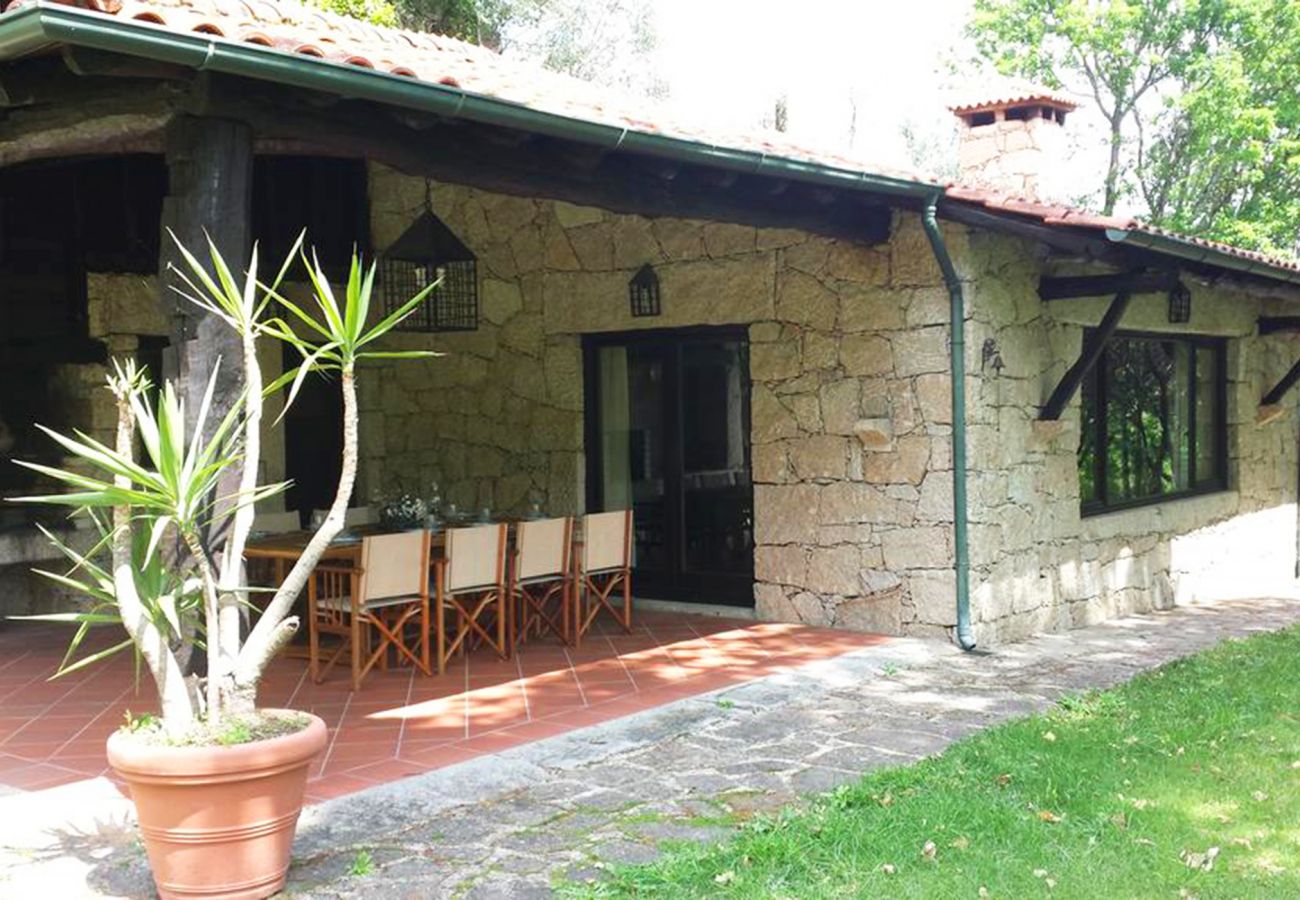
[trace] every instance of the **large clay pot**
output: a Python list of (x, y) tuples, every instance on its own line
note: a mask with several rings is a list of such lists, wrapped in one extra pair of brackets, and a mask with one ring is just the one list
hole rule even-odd
[(107, 742), (109, 764), (129, 786), (159, 895), (163, 898), (204, 898), (208, 900), (251, 900), (268, 896), (283, 888), (310, 763), (325, 746), (328, 731), (320, 717), (309, 716), (309, 726), (295, 733), (252, 743), (225, 746), (179, 747), (145, 745), (128, 734), (114, 733)]

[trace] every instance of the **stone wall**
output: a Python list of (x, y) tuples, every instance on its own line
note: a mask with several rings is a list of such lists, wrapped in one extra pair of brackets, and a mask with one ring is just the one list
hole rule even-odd
[[(423, 490), (437, 477), (447, 498), (464, 507), (520, 512), (535, 498), (552, 512), (581, 512), (584, 500), (581, 333), (714, 324), (747, 325), (751, 346), (756, 605), (760, 618), (896, 633), (945, 634), (955, 625), (947, 294), (916, 215), (899, 212), (888, 245), (871, 247), (784, 230), (622, 215), (550, 201), (502, 196), (453, 185), (434, 185), (433, 209), (479, 256), (483, 323), (473, 334), (401, 335), (399, 345), (444, 350), (440, 360), (375, 366), (363, 376), (363, 491)], [(1296, 461), (1293, 420), (1255, 425), (1255, 400), (1291, 363), (1288, 341), (1252, 337), (1256, 315), (1279, 302), (1193, 283), (1193, 320), (1184, 330), (1231, 336), (1230, 491), (1119, 513), (1081, 518), (1077, 480), (1078, 399), (1057, 426), (1034, 425), (1037, 410), (1079, 350), (1083, 327), (1099, 321), (1105, 299), (1044, 304), (1035, 292), (1047, 262), (1042, 248), (1017, 239), (944, 226), (967, 294), (972, 602), (978, 637), (993, 642), (1219, 592), (1244, 570), (1237, 560), (1281, 578), (1294, 562)], [(379, 249), (395, 239), (424, 207), (425, 182), (376, 166), (371, 175), (372, 231)], [(636, 320), (628, 311), (627, 280), (646, 261), (654, 264), (662, 284), (663, 316)], [(1157, 330), (1167, 327), (1163, 298), (1135, 299), (1124, 326)]]
[(985, 234), (973, 234), (969, 251), (982, 273), (968, 288), (972, 321), (968, 330), (970, 489), (972, 604), (977, 636), (985, 642), (1006, 641), (1040, 631), (1063, 630), (1123, 614), (1213, 597), (1293, 592), (1296, 555), (1296, 399), (1293, 391), (1284, 416), (1266, 424), (1255, 423), (1259, 400), (1294, 362), (1300, 345), (1285, 337), (1258, 338), (1256, 317), (1285, 312), (1284, 302), (1225, 285), (1213, 287), (1184, 276), (1192, 292), (1192, 318), (1185, 326), (1168, 324), (1166, 298), (1152, 294), (1135, 298), (1122, 320), (1122, 329), (1228, 336), (1228, 491), (1082, 518), (1077, 469), (1080, 405), (1077, 395), (1057, 426), (1033, 422), (1037, 411), (1080, 350), (1084, 327), (1098, 323), (1110, 298), (1041, 302), (1034, 292), (1043, 271), (1080, 275), (1085, 269), (1063, 270), (1044, 262), (1029, 244)]
[[(479, 257), (483, 321), (476, 333), (400, 336), (400, 346), (439, 349), (448, 355), (428, 362), (378, 366), (363, 375), (363, 491), (425, 490), (437, 478), (446, 498), (463, 507), (521, 512), (534, 497), (552, 512), (581, 512), (584, 500), (581, 333), (724, 323), (747, 326), (751, 343), (752, 425), (758, 614), (764, 618), (885, 631), (937, 631), (951, 621), (951, 548), (950, 404), (947, 392), (947, 296), (916, 216), (901, 217), (890, 246), (874, 248), (802, 233), (678, 219), (647, 219), (549, 201), (507, 197), (451, 185), (434, 186), (433, 209)], [(425, 182), (376, 166), (370, 181), (376, 248), (394, 241), (423, 209)], [(634, 319), (628, 310), (627, 279), (645, 262), (654, 264), (661, 283), (663, 315)]]

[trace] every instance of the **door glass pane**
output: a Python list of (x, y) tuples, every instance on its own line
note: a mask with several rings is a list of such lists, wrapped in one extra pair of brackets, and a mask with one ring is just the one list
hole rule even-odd
[(1219, 406), (1217, 399), (1219, 376), (1219, 356), (1215, 349), (1204, 347), (1196, 349), (1196, 451), (1195, 474), (1198, 485), (1218, 481), (1221, 468), (1218, 437), (1223, 426), (1219, 419)]
[(681, 389), (684, 543), (684, 560), (687, 571), (743, 574), (752, 570), (752, 492), (749, 481), (747, 383), (747, 345), (737, 340), (687, 342), (681, 349)]
[(640, 347), (607, 346), (600, 348), (598, 360), (599, 378), (602, 498), (604, 510), (633, 508), (635, 525), (634, 562), (638, 569), (664, 571), (670, 567), (669, 547), (665, 532), (666, 487), (664, 473), (664, 364), (661, 355)]

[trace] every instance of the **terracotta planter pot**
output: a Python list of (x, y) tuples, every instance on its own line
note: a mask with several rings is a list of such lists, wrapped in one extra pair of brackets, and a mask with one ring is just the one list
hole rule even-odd
[(117, 732), (108, 739), (107, 749), (110, 765), (128, 783), (160, 897), (241, 900), (266, 897), (283, 888), (310, 762), (325, 746), (328, 731), (320, 718), (308, 715), (309, 725), (299, 732), (258, 742), (228, 746), (194, 747), (147, 746)]

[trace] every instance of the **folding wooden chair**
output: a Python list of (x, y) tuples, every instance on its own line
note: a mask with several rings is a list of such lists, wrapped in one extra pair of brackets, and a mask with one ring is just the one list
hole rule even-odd
[(517, 610), (512, 629), (512, 644), (551, 631), (565, 644), (570, 643), (570, 600), (572, 593), (572, 516), (520, 522), (517, 527), (509, 594), (512, 602), (512, 613)]
[[(346, 651), (350, 651), (353, 690), (359, 690), (364, 676), (377, 664), (384, 662), (390, 647), (423, 672), (430, 675), (429, 617), (430, 613), (428, 576), (430, 557), (430, 535), (426, 530), (368, 537), (363, 540), (359, 567), (318, 566), (309, 581), (309, 636), (311, 676), (318, 684)], [(320, 657), (320, 634), (336, 634), (343, 639), (322, 667)], [(409, 647), (405, 634), (408, 624), (419, 619), (418, 648)], [(378, 647), (371, 648), (371, 629), (379, 635)]]
[[(632, 608), (631, 571), (632, 510), (585, 514), (583, 521), (582, 563), (577, 579), (577, 601), (574, 616), (574, 643), (578, 644), (602, 610), (609, 612), (626, 632), (630, 633)], [(621, 590), (622, 601), (619, 607), (612, 598), (616, 590)]]
[[(435, 595), (436, 650), (439, 673), (445, 672), (447, 662), (457, 653), (485, 643), (504, 659), (510, 657), (509, 606), (505, 572), (507, 525), (502, 523), (446, 530), (445, 556), (436, 562), (434, 571)], [(453, 619), (453, 627), (448, 635), (448, 618)]]

